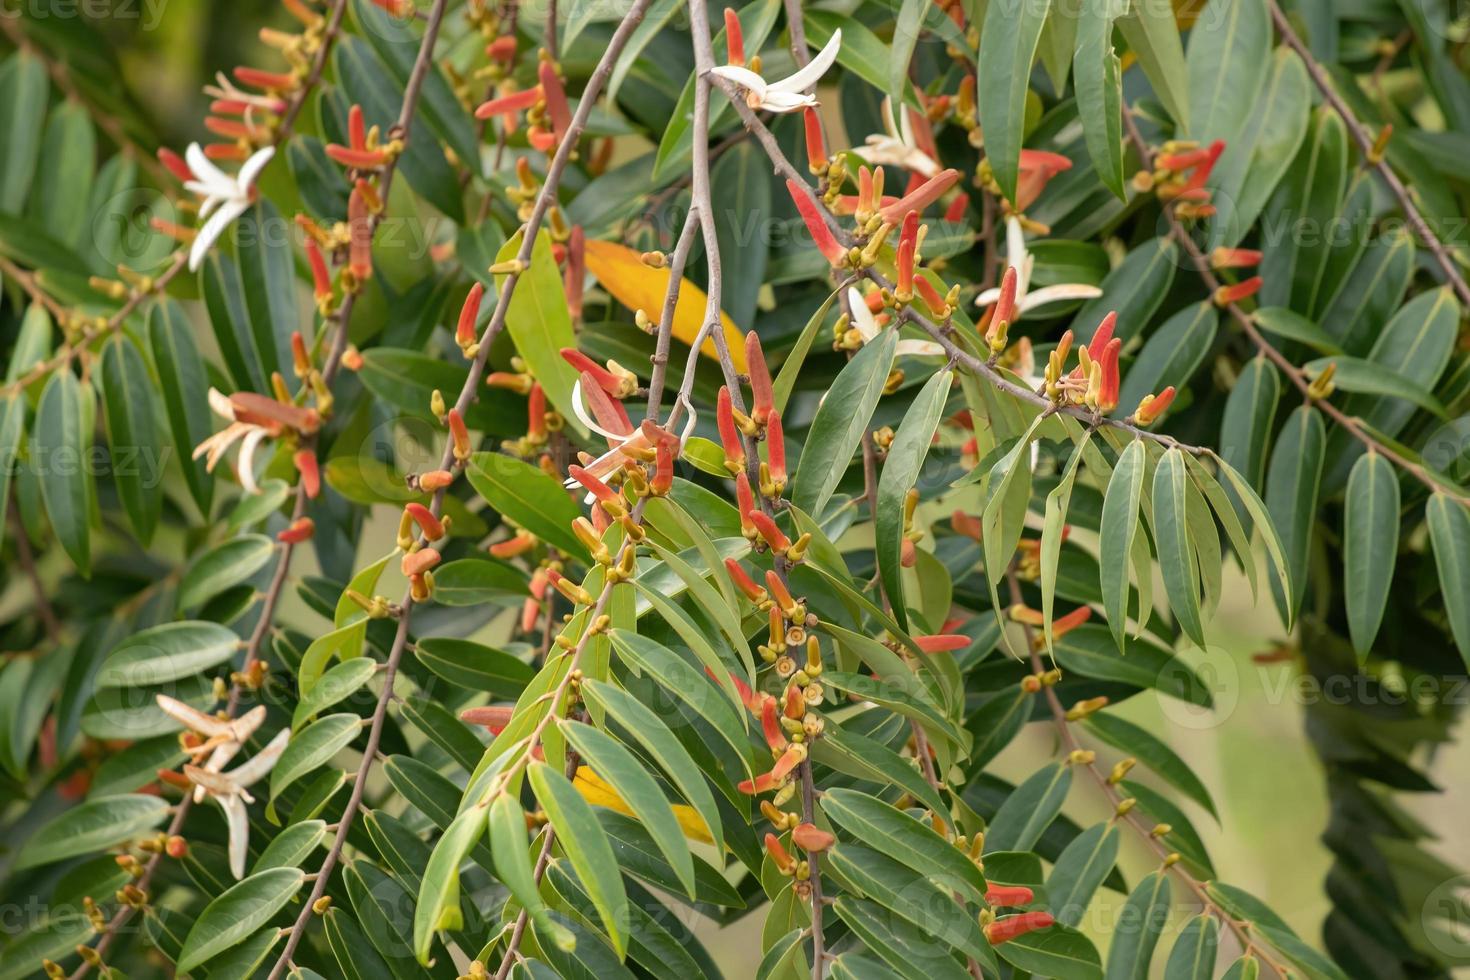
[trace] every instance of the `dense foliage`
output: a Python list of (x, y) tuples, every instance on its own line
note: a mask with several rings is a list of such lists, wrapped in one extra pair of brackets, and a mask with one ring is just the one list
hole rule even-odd
[[(1425, 753), (1448, 738), (1470, 651), (1469, 362), (1462, 336), (1470, 82), (1463, 69), (1466, 18), (1431, 1), (886, 0), (618, 1), (285, 0), (259, 34), (270, 63), (235, 68), (209, 85), (208, 145), (162, 150), (98, 25), (60, 0), (35, 0), (0, 19), (13, 50), (0, 65), (0, 499), (6, 583), (0, 608), (1, 980), (35, 977), (718, 977), (700, 938), (758, 915), (739, 975), (854, 978), (1435, 977), (1469, 961), (1457, 872), (1433, 856), (1395, 794), (1431, 792)], [(1328, 776), (1331, 913), (1322, 936), (1302, 936), (1213, 862), (1194, 823), (1217, 818), (1212, 791), (1167, 742), (1114, 710), (1136, 695), (1207, 714), (1222, 691), (1201, 665), (1223, 597), (1245, 588), (1280, 626), (1278, 658), (1329, 692), (1308, 707), (1308, 736)], [(991, 764), (1026, 729), (1051, 731), (1054, 759), (1012, 785)], [(1112, 817), (1082, 826), (1063, 810), (1079, 794), (1103, 800)], [(1125, 876), (1118, 853), (1129, 836), (1151, 856), (1147, 874)]]

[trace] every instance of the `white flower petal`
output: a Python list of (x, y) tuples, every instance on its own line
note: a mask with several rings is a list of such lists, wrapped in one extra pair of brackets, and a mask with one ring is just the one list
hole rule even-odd
[(257, 426), (251, 426), (241, 445), (236, 463), (236, 472), (243, 491), (253, 496), (259, 492), (259, 487), (255, 479), (253, 457), (256, 450), (268, 433), (265, 429)]
[(1029, 292), (1018, 304), (1018, 308), (1021, 313), (1052, 303), (1070, 300), (1082, 300), (1095, 298), (1103, 294), (1099, 287), (1083, 284), (1058, 284), (1045, 287)]
[(166, 695), (158, 694), (155, 699), (157, 706), (167, 715), (182, 724), (185, 728), (207, 737), (226, 734), (229, 730), (229, 724), (214, 716), (198, 710), (183, 702)]
[(896, 346), (896, 356), (944, 356), (946, 352), (942, 345), (936, 342), (912, 339), (900, 340)]
[(998, 301), (1000, 294), (1000, 289), (996, 286), (983, 291), (975, 297), (974, 303), (978, 307), (984, 308), (989, 306)]
[(774, 91), (768, 91), (766, 95), (760, 102), (760, 108), (776, 113), (790, 113), (808, 107), (817, 107), (819, 103), (814, 96)]
[(225, 815), (228, 828), (228, 848), (230, 868), (235, 879), (243, 879), (248, 848), (248, 815), (244, 801), (238, 796), (233, 795), (224, 798), (215, 797)]
[(755, 94), (758, 99), (764, 99), (768, 89), (767, 83), (760, 75), (743, 67), (729, 65), (712, 68), (711, 73), (727, 80)]
[(207, 190), (201, 193), (209, 194), (234, 186), (234, 181), (208, 158), (199, 143), (195, 142), (186, 147), (185, 158), (190, 170), (198, 183), (214, 190)]
[(242, 164), (235, 182), (237, 187), (242, 194), (248, 194), (249, 189), (253, 186), (259, 175), (272, 159), (275, 152), (275, 146), (266, 146), (256, 151)]
[(868, 306), (866, 301), (859, 290), (850, 287), (848, 291), (848, 300), (850, 319), (853, 328), (857, 330), (865, 344), (877, 336), (879, 329), (875, 316)]
[(239, 217), (248, 207), (248, 202), (237, 200), (228, 200), (218, 209), (200, 229), (191, 247), (189, 263), (190, 272), (197, 271), (208, 251), (224, 233), (231, 223)]
[(573, 385), (571, 399), (574, 415), (590, 430), (614, 443), (620, 444), (628, 439), (628, 435), (614, 432), (603, 427), (595, 421), (587, 410), (585, 406), (581, 391), (581, 382), (580, 377)]
[(837, 29), (822, 50), (803, 68), (784, 79), (770, 84), (769, 89), (788, 93), (803, 92), (814, 86), (835, 61), (841, 45), (841, 30)]
[(236, 417), (234, 406), (229, 397), (214, 387), (209, 388), (207, 398), (211, 409), (219, 416), (229, 421), (234, 421)]
[(269, 743), (249, 760), (232, 770), (228, 775), (235, 785), (242, 789), (251, 786), (269, 773), (279, 759), (290, 739), (290, 730), (283, 727)]

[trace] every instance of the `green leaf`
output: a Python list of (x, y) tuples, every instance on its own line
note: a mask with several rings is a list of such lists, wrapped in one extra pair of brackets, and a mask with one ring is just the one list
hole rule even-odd
[(1315, 359), (1302, 366), (1309, 378), (1316, 379), (1331, 365), (1335, 368), (1331, 381), (1334, 387), (1343, 391), (1405, 401), (1424, 409), (1442, 419), (1448, 418), (1446, 408), (1432, 393), (1414, 381), (1383, 364), (1347, 356), (1335, 356)]
[(450, 683), (470, 690), (486, 692), (498, 699), (515, 699), (536, 674), (532, 667), (508, 653), (472, 641), (446, 637), (426, 637), (414, 645), (415, 655), (431, 672)]
[(204, 363), (195, 341), (192, 328), (181, 308), (169, 300), (160, 300), (151, 307), (148, 314), (149, 348), (157, 370), (175, 455), (179, 459), (191, 496), (203, 514), (209, 513), (213, 492), (213, 480), (206, 472), (204, 459), (191, 459), (194, 448), (212, 433), (207, 398), (208, 382)]
[(867, 947), (879, 956), (896, 972), (907, 980), (965, 980), (969, 975), (949, 951), (932, 942), (923, 930), (896, 920), (892, 914), (877, 904), (843, 893), (838, 896), (833, 908), (838, 916)]
[(1125, 410), (1132, 410), (1144, 396), (1169, 385), (1184, 388), (1203, 362), (1214, 343), (1220, 317), (1212, 302), (1205, 301), (1181, 310), (1172, 316), (1149, 337), (1128, 371), (1120, 390), (1118, 404)]
[(418, 892), (413, 921), (413, 945), (416, 959), (425, 965), (429, 962), (435, 931), (456, 931), (463, 928), (464, 924), (459, 897), (460, 868), (469, 852), (485, 833), (488, 807), (471, 806), (456, 816), (434, 848), (423, 871), (423, 877)]
[(823, 793), (820, 799), (821, 809), (833, 822), (858, 840), (877, 848), (885, 855), (917, 872), (943, 881), (952, 888), (967, 893), (969, 901), (982, 902), (986, 888), (985, 879), (977, 865), (958, 849), (928, 826), (908, 814), (872, 796), (853, 789), (834, 787)]
[(804, 512), (818, 518), (858, 447), (887, 381), (897, 343), (897, 331), (888, 330), (862, 348), (842, 370), (827, 393), (810, 426), (791, 491), (793, 504)]
[(569, 526), (581, 515), (578, 507), (558, 481), (530, 463), (501, 453), (479, 452), (471, 456), (465, 471), (470, 483), (485, 501), (507, 518), (547, 543), (583, 560), (589, 559), (587, 550), (571, 531)]
[(367, 619), (360, 619), (323, 634), (312, 641), (302, 656), (297, 672), (297, 683), (303, 697), (310, 696), (322, 678), (331, 660), (337, 658), (345, 661), (361, 656), (367, 629)]
[(94, 492), (92, 481), (86, 465), (91, 443), (92, 395), (68, 369), (54, 372), (42, 392), (33, 429), (30, 459), (39, 476), (41, 493), (52, 528), (66, 553), (84, 577), (90, 573), (90, 518)]
[(714, 841), (723, 841), (722, 823), (714, 797), (698, 767), (679, 741), (654, 711), (620, 688), (608, 683), (589, 679), (583, 682), (582, 693), (590, 705), (597, 706), (626, 733), (641, 744), (649, 756), (656, 760), (678, 790), (703, 819)]
[(1058, 567), (1066, 517), (1077, 472), (1091, 438), (1092, 430), (1084, 431), (1057, 486), (1049, 493), (1046, 500), (1040, 549), (1040, 578), (1044, 627), (1044, 638), (1048, 652), (1053, 651), (1053, 614)]
[(247, 534), (226, 541), (211, 548), (194, 559), (182, 575), (177, 601), (180, 609), (189, 609), (197, 607), (229, 589), (244, 582), (266, 565), (275, 550), (275, 543), (268, 537), (258, 534)]
[(1215, 917), (1208, 913), (1201, 913), (1189, 921), (1176, 940), (1167, 962), (1163, 980), (1213, 980), (1219, 935), (1219, 928)]
[(26, 401), (24, 393), (18, 392), (0, 400), (0, 542), (4, 541), (6, 531), (10, 525), (6, 519), (10, 498), (10, 484), (15, 463), (20, 457), (20, 446), (25, 434)]
[(1342, 352), (1335, 339), (1315, 322), (1287, 307), (1274, 306), (1257, 309), (1251, 317), (1263, 331), (1285, 339), (1300, 342), (1323, 354), (1338, 354)]
[(909, 72), (915, 48), (922, 30), (925, 15), (931, 0), (902, 0), (894, 23), (893, 38), (888, 64), (887, 95), (896, 117), (899, 112), (905, 111), (902, 104), (909, 84)]
[(5, 144), (0, 153), (0, 211), (18, 215), (27, 198), (37, 166), (47, 106), (49, 86), (45, 64), (42, 58), (27, 48), (21, 48), (0, 67), (0, 131), (6, 134)]
[(987, 6), (979, 49), (978, 103), (979, 117), (986, 136), (986, 154), (1002, 192), (1009, 201), (1016, 201), (1020, 153), (1023, 145), (1028, 84), (1044, 24), (1051, 6), (1050, 0), (1038, 0), (1016, 9), (997, 4)]
[(270, 773), (270, 799), (272, 804), (285, 789), (304, 776), (318, 769), (354, 741), (363, 728), (363, 720), (356, 715), (344, 712), (323, 717), (292, 737)]
[(488, 826), (496, 874), (534, 921), (540, 934), (551, 939), (561, 950), (568, 951), (576, 947), (575, 936), (549, 915), (549, 911), (541, 895), (529, 852), (526, 815), (518, 800), (509, 792), (501, 792), (489, 807)]
[(1096, 890), (1111, 873), (1117, 861), (1120, 834), (1115, 823), (1099, 823), (1088, 828), (1071, 840), (1059, 856), (1046, 882), (1047, 906), (1057, 921), (1074, 928), (1081, 923)]
[(1169, 915), (1171, 887), (1166, 871), (1155, 871), (1141, 880), (1129, 896), (1119, 920), (1129, 925), (1116, 931), (1109, 952), (1105, 975), (1108, 980), (1148, 980), (1152, 956)]
[(772, 185), (769, 162), (763, 151), (752, 142), (740, 142), (719, 157), (712, 166), (709, 177), (713, 198), (720, 202), (714, 213), (714, 221), (722, 262), (722, 309), (743, 332), (754, 325), (757, 299), (767, 271), (768, 242), (761, 234), (753, 234), (748, 218), (753, 215), (768, 215), (771, 211)]
[(1138, 517), (1147, 462), (1147, 452), (1141, 440), (1134, 440), (1125, 449), (1113, 471), (1104, 498), (1100, 529), (1099, 566), (1103, 602), (1109, 627), (1121, 653), (1123, 647), (1129, 596), (1129, 560), (1139, 525)]
[(1181, 132), (1191, 132), (1189, 75), (1172, 5), (1152, 3), (1147, 0), (1132, 0), (1130, 13), (1118, 19), (1117, 24), (1152, 87)]
[(1182, 451), (1172, 447), (1161, 457), (1154, 476), (1152, 497), (1154, 517), (1153, 523), (1160, 564), (1171, 609), (1184, 632), (1200, 647), (1205, 646), (1199, 589), (1199, 563), (1190, 542), (1187, 514), (1189, 482)]
[(1187, 124), (1180, 128), (1205, 145), (1217, 139), (1229, 143), (1237, 138), (1257, 106), (1257, 100), (1265, 79), (1271, 46), (1271, 26), (1265, 0), (1211, 0), (1207, 7), (1208, 24), (1205, 29), (1191, 31), (1186, 61), (1188, 68), (1189, 115)]
[(537, 800), (546, 812), (560, 845), (597, 910), (604, 929), (620, 959), (627, 951), (629, 914), (626, 895), (612, 848), (591, 807), (563, 775), (542, 762), (532, 762), (526, 773)]
[(1158, 309), (1171, 286), (1179, 264), (1178, 246), (1170, 238), (1160, 237), (1144, 243), (1130, 251), (1118, 265), (1109, 272), (1100, 285), (1102, 295), (1088, 301), (1078, 310), (1070, 324), (1079, 344), (1089, 343), (1097, 327), (1109, 312), (1117, 312), (1117, 326), (1114, 334), (1127, 342), (1141, 331)]
[(1097, 950), (1086, 936), (1062, 924), (1055, 924), (1048, 928), (1031, 932), (995, 947), (998, 955), (1014, 967), (1040, 977), (1051, 977), (1060, 980), (1101, 980), (1103, 975)]
[(492, 603), (519, 606), (529, 591), (525, 574), (507, 563), (491, 559), (477, 557), (450, 561), (434, 569), (434, 599), (436, 603), (448, 606), (470, 606)]
[[(542, 232), (534, 245), (529, 266), (516, 280), (505, 319), (506, 329), (530, 372), (542, 386), (550, 402), (574, 431), (585, 438), (588, 434), (573, 409), (572, 390), (579, 373), (559, 354), (562, 348), (576, 348), (576, 342), (560, 271), (554, 258), (549, 233)], [(522, 245), (522, 236), (519, 232), (506, 241), (497, 254), (496, 262), (508, 261), (517, 257)], [(497, 277), (497, 289), (506, 289), (510, 278), (506, 275)]]
[(1273, 567), (1271, 580), (1273, 595), (1284, 620), (1289, 623), (1294, 619), (1304, 593), (1313, 527), (1315, 523), (1326, 436), (1321, 414), (1308, 404), (1292, 412), (1280, 435), (1270, 461), (1265, 500), (1271, 523), (1278, 531), (1289, 567), (1289, 582), (1284, 582)]
[(1318, 107), (1309, 137), (1303, 144), (1276, 195), (1266, 221), (1277, 230), (1264, 243), (1262, 266), (1274, 272), (1264, 283), (1257, 298), (1262, 306), (1285, 306), (1304, 311), (1311, 311), (1333, 239), (1363, 232), (1337, 226), (1338, 210), (1346, 183), (1348, 160), (1346, 131), (1340, 119), (1328, 105)]
[(1220, 434), (1221, 456), (1228, 465), (1243, 474), (1250, 486), (1260, 489), (1264, 486), (1265, 467), (1272, 429), (1280, 392), (1280, 376), (1275, 366), (1263, 355), (1258, 355), (1245, 365), (1227, 399)]
[(1091, 733), (1110, 745), (1136, 758), (1218, 819), (1218, 813), (1208, 790), (1195, 773), (1166, 743), (1145, 729), (1110, 712), (1096, 712), (1085, 719), (1084, 724)]
[(233, 236), (238, 244), (237, 252), (241, 289), (257, 354), (267, 377), (291, 362), (290, 339), (298, 324), (295, 296), (295, 284), (290, 237), (281, 233), (287, 222), (269, 200), (262, 200), (238, 219)]
[(917, 481), (944, 410), (953, 377), (952, 371), (942, 370), (934, 374), (915, 397), (898, 428), (886, 455), (878, 483), (875, 525), (876, 557), (894, 618), (902, 628), (909, 629), (908, 612), (904, 597), (901, 556), (907, 495)]
[(68, 809), (36, 830), (22, 845), (14, 866), (18, 871), (92, 852), (100, 851), (145, 835), (163, 822), (171, 810), (167, 801), (155, 795), (127, 794), (92, 799)]
[(275, 868), (296, 868), (306, 861), (326, 838), (326, 821), (313, 819), (291, 825), (283, 830), (267, 844), (251, 872), (256, 873)]
[(1102, 2), (1081, 5), (1077, 13), (1075, 49), (1073, 55), (1073, 74), (1078, 110), (1089, 155), (1097, 176), (1120, 200), (1125, 199), (1122, 118), (1121, 65), (1112, 43), (1114, 21), (1128, 10), (1127, 0), (1107, 0)]
[(166, 458), (155, 422), (154, 386), (141, 353), (126, 335), (119, 333), (103, 346), (101, 361), (102, 393), (112, 472), (124, 508), (140, 542), (146, 545), (151, 539), (162, 509), (162, 467)]
[(345, 661), (329, 669), (297, 703), (292, 719), (292, 730), (296, 731), (306, 722), (322, 711), (353, 695), (377, 673), (379, 665), (375, 660), (365, 657), (357, 657)]
[(91, 213), (87, 209), (93, 180), (96, 157), (96, 137), (87, 107), (69, 98), (54, 109), (47, 124), (38, 170), (30, 199), (30, 214), (62, 244), (76, 250), (82, 245)]
[(1071, 785), (1072, 769), (1063, 763), (1053, 763), (1040, 769), (1018, 786), (999, 809), (986, 832), (985, 851), (1026, 851), (1032, 849), (1047, 828), (1060, 812)]
[(1121, 657), (1103, 626), (1089, 623), (1073, 629), (1057, 642), (1056, 652), (1058, 663), (1065, 669), (1094, 679), (1114, 681), (1146, 689), (1152, 688), (1170, 696), (1201, 707), (1213, 707), (1213, 697), (1209, 688), (1187, 663), (1171, 650), (1144, 639), (1128, 639)]
[(228, 661), (241, 646), (239, 639), (229, 628), (205, 621), (184, 621), (164, 624), (135, 633), (113, 648), (96, 677), (96, 688), (130, 688), (165, 683), (194, 675)]
[(254, 874), (231, 887), (208, 904), (200, 914), (184, 942), (177, 967), (181, 973), (190, 972), (211, 959), (238, 945), (248, 936), (267, 923), (295, 896), (305, 881), (305, 873), (295, 868), (276, 868)]
[(1370, 451), (1355, 464), (1348, 482), (1345, 500), (1343, 542), (1344, 601), (1351, 640), (1361, 665), (1371, 648), (1380, 626), (1391, 586), (1398, 551), (1400, 491), (1393, 465), (1380, 454)]
[(1434, 493), (1426, 504), (1426, 519), (1453, 636), (1463, 658), (1470, 664), (1470, 517), (1463, 506), (1442, 493)]
[(605, 732), (579, 722), (564, 721), (559, 724), (569, 743), (586, 761), (595, 773), (614, 788), (652, 837), (684, 886), (686, 894), (693, 898), (695, 891), (693, 860), (680, 825), (660, 787), (636, 756)]
[(891, 784), (907, 792), (934, 812), (946, 812), (947, 808), (937, 792), (908, 761), (877, 740), (829, 723), (824, 736), (814, 742), (811, 751), (813, 760), (840, 772), (876, 782)]

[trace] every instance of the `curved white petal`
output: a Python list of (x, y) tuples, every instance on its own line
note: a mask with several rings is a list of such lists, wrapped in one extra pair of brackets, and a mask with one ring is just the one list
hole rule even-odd
[(784, 79), (769, 85), (770, 89), (789, 93), (804, 91), (814, 86), (821, 77), (831, 66), (836, 58), (841, 46), (841, 28), (835, 30), (825, 47), (806, 66)]
[(237, 186), (241, 192), (247, 192), (254, 184), (260, 173), (274, 156), (275, 146), (266, 146), (253, 153), (242, 165), (236, 179)]
[(975, 297), (974, 302), (977, 307), (985, 308), (991, 305), (998, 301), (1000, 294), (1000, 289), (996, 286), (983, 291)]
[(236, 463), (236, 470), (243, 492), (252, 495), (259, 493), (259, 487), (255, 479), (253, 457), (256, 450), (267, 434), (266, 429), (256, 426), (251, 426), (241, 445)]
[(234, 407), (228, 396), (211, 386), (207, 396), (210, 407), (216, 414), (229, 421), (234, 421), (236, 417)]
[(228, 828), (228, 848), (230, 868), (235, 879), (243, 879), (248, 846), (248, 816), (245, 804), (239, 796), (232, 795), (227, 797), (215, 797), (224, 812)]
[[(912, 140), (896, 122), (891, 97), (885, 96), (881, 103), (885, 132), (893, 139), (900, 142), (911, 144)], [(905, 115), (905, 124), (907, 120)]]
[(910, 355), (915, 356), (944, 356), (946, 352), (942, 345), (936, 342), (912, 339), (913, 340), (900, 340), (896, 346), (896, 356)]
[(721, 66), (710, 69), (711, 73), (723, 78), (750, 91), (756, 95), (758, 99), (764, 99), (768, 90), (768, 85), (762, 77), (748, 69), (736, 66)]
[(290, 729), (282, 728), (270, 742), (249, 760), (227, 774), (235, 784), (243, 789), (252, 785), (269, 773), (279, 759), (290, 739)]
[(208, 251), (223, 234), (229, 226), (248, 206), (247, 202), (239, 200), (229, 200), (220, 207), (200, 229), (191, 247), (189, 263), (190, 272), (197, 271)]
[(587, 410), (582, 397), (580, 377), (574, 384), (571, 395), (571, 401), (574, 415), (591, 431), (615, 443), (620, 444), (628, 439), (629, 435), (614, 432), (603, 427), (595, 421)]
[(1028, 292), (1018, 305), (1019, 312), (1023, 313), (1041, 306), (1056, 302), (1071, 300), (1082, 300), (1095, 298), (1102, 295), (1102, 290), (1096, 286), (1081, 284), (1057, 284)]
[(789, 93), (772, 90), (767, 92), (765, 96), (760, 103), (760, 108), (776, 113), (790, 113), (806, 107), (817, 107), (819, 103), (814, 96), (796, 93)]
[(851, 324), (858, 332), (865, 344), (878, 335), (879, 329), (875, 316), (869, 308), (865, 299), (858, 289), (850, 287), (848, 291), (848, 303)]
[(185, 157), (191, 171), (198, 183), (211, 188), (220, 189), (232, 187), (235, 182), (208, 158), (199, 143), (193, 142), (186, 148)]

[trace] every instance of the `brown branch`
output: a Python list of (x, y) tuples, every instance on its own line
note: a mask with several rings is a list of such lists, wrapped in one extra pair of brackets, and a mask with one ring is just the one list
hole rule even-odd
[[(1223, 309), (1258, 350), (1278, 367), (1301, 393), (1304, 401), (1320, 410), (1362, 445), (1383, 456), (1433, 492), (1443, 493), (1470, 507), (1470, 497), (1442, 483), (1423, 465), (1404, 456), (1393, 447), (1369, 433), (1355, 417), (1350, 416), (1326, 398), (1316, 398), (1311, 391), (1311, 381), (1302, 369), (1285, 357), (1260, 331), (1251, 317), (1237, 303), (1225, 303)], [(1221, 285), (1210, 264), (1208, 256), (1203, 253), (1175, 214), (1172, 203), (1164, 203), (1161, 208), (1169, 226), (1170, 235), (1185, 253), (1202, 282), (1213, 294)], [(1134, 144), (1144, 168), (1152, 169), (1152, 152), (1141, 136), (1131, 110), (1125, 110), (1123, 116), (1130, 142)]]
[(652, 371), (648, 389), (648, 405), (645, 418), (656, 419), (660, 410), (670, 351), (673, 320), (681, 289), (684, 269), (694, 241), (694, 233), (701, 227), (697, 208), (691, 206), (669, 262), (670, 275), (658, 328), (655, 351), (651, 359)]
[(1270, 10), (1273, 21), (1285, 44), (1299, 56), (1314, 84), (1328, 104), (1343, 121), (1367, 163), (1375, 169), (1399, 204), (1409, 225), (1431, 253), (1463, 305), (1470, 308), (1470, 288), (1455, 261), (1442, 241), (1432, 229), (1415, 204), (1409, 191), (1381, 154), (1374, 153), (1375, 134), (1369, 132), (1338, 92), (1324, 70), (1295, 31), (1276, 0), (1270, 0)]
[[(278, 980), (288, 968), (312, 915), (315, 902), (323, 895), (361, 806), (372, 763), (376, 756), (396, 675), (408, 638), (413, 602), (411, 593), (403, 596), (398, 627), (384, 670), (382, 689), (371, 721), (367, 745), (333, 843), (321, 865), (311, 892), (289, 933), (286, 945), (270, 974), (270, 980)], [(570, 125), (554, 157), (525, 228), (518, 257), (521, 267), (528, 267), (539, 229), (555, 199), (562, 177), (602, 87), (635, 28), (640, 23), (651, 0), (636, 0), (615, 32), (587, 86)], [(462, 414), (477, 397), (493, 340), (501, 332), (520, 273), (512, 272), (501, 286), (494, 312), (481, 338), (480, 348), (454, 406)], [(549, 709), (528, 740), (524, 753), (506, 775), (525, 769), (533, 749), (555, 712)], [(436, 0), (419, 59), (425, 63), (445, 7), (445, 0)], [(572, 664), (550, 704), (559, 701), (574, 674), (574, 667), (590, 636), (590, 630), (584, 633), (571, 655)], [(607, 605), (612, 589), (605, 586), (587, 620), (590, 625)], [(457, 465), (451, 444), (442, 455), (441, 468), (448, 469)], [(438, 490), (431, 501), (431, 512), (441, 513), (446, 490)]]

